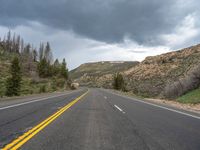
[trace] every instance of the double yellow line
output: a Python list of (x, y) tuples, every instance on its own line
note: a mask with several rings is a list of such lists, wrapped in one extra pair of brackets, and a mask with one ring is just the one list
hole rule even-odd
[(10, 143), (5, 146), (2, 150), (15, 150), (19, 148), (29, 140), (35, 135), (43, 129), (57, 118), (62, 114), (68, 109), (76, 103), (82, 98), (90, 91), (88, 90), (87, 92), (75, 99), (71, 102), (55, 113), (40, 123), (39, 124), (28, 131), (21, 136), (16, 139)]

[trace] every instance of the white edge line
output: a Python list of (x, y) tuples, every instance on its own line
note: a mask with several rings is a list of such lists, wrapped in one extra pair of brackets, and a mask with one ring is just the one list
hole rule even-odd
[(114, 105), (116, 108), (124, 114), (126, 113), (119, 107), (120, 106), (115, 105)]
[(26, 102), (16, 104), (3, 107), (0, 108), (0, 110), (5, 110), (6, 109), (15, 107), (28, 104), (40, 101), (46, 100), (46, 99), (58, 97), (70, 94), (71, 93), (73, 92), (71, 92), (69, 93), (62, 94), (60, 95), (47, 97), (34, 100)]
[(200, 119), (200, 117), (190, 114), (184, 112), (169, 108), (155, 104), (143, 101), (144, 100), (137, 100), (133, 98), (121, 95), (111, 92), (107, 91), (105, 91), (111, 94), (126, 98), (127, 99), (133, 100), (141, 103), (147, 104), (152, 106), (157, 107), (168, 110), (174, 112), (187, 116), (192, 117), (196, 119)]
[(118, 110), (122, 112), (123, 110), (119, 107), (116, 105), (114, 105)]

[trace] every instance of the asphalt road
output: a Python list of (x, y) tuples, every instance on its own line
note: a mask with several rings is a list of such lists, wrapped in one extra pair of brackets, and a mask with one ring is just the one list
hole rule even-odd
[[(196, 114), (194, 114), (172, 108), (161, 106), (130, 98), (114, 94), (106, 90), (96, 89), (90, 89), (88, 93), (73, 105), (60, 115), (53, 121), (47, 125), (39, 132), (25, 142), (20, 148), (26, 150), (64, 150), (62, 149), (71, 150), (149, 150), (200, 150), (200, 117)], [(18, 136), (22, 135), (45, 119), (53, 114), (60, 109), (65, 106), (84, 93), (87, 90), (80, 90), (69, 94), (21, 105), (12, 104), (17, 107), (2, 106), (7, 109), (0, 109), (0, 141), (1, 147), (13, 141)]]
[(1, 148), (6, 144), (7, 144), (30, 129), (31, 128), (35, 126), (42, 121), (62, 107), (86, 91), (87, 90), (80, 90), (74, 92), (68, 93), (56, 94), (49, 96), (44, 96), (37, 98), (38, 97), (30, 98), (23, 98), (14, 100), (2, 101), (0, 103), (0, 148)]

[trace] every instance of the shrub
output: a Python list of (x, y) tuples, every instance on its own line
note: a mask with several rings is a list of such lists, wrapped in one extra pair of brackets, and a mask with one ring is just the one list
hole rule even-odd
[(65, 82), (66, 82), (65, 79), (61, 78), (59, 79), (57, 79), (56, 82), (56, 86), (60, 88), (64, 88)]
[(42, 85), (41, 87), (40, 85), (39, 93), (45, 93), (46, 91), (46, 85)]
[(51, 87), (53, 91), (56, 91), (57, 89), (56, 80), (57, 79), (53, 78), (51, 83)]

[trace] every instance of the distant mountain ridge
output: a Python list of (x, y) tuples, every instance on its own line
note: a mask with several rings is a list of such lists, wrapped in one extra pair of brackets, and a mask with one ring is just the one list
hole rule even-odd
[(75, 69), (70, 71), (70, 76), (75, 82), (79, 82), (81, 85), (85, 85), (95, 87), (111, 87), (112, 77), (113, 74), (119, 72), (123, 72), (136, 65), (140, 63), (136, 61), (100, 61), (102, 62), (98, 62), (86, 63), (81, 65)]

